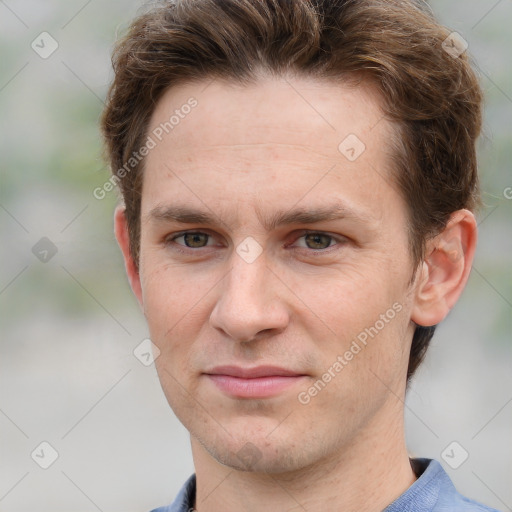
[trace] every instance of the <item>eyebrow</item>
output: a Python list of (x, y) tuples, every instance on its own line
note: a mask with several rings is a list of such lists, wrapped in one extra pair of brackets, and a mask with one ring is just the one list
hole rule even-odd
[[(295, 224), (311, 224), (334, 220), (349, 219), (361, 223), (370, 223), (376, 220), (365, 212), (360, 212), (340, 203), (336, 203), (328, 206), (306, 208), (302, 207), (289, 210), (285, 210), (277, 211), (269, 217), (264, 220), (258, 212), (258, 217), (267, 231), (271, 231), (280, 226)], [(218, 216), (210, 212), (179, 205), (171, 205), (165, 206), (159, 205), (152, 209), (146, 216), (147, 220), (165, 223), (174, 222), (185, 224), (198, 224), (209, 225), (224, 224)]]

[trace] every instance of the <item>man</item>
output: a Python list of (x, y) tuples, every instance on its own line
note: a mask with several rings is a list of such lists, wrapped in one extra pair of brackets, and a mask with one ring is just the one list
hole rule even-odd
[(190, 433), (195, 470), (172, 505), (158, 511), (316, 511), (491, 510), (459, 495), (436, 460), (409, 458), (404, 439), (403, 411), (407, 383), (420, 363), (437, 324), (443, 320), (459, 298), (470, 273), (477, 237), (474, 211), (479, 202), (475, 143), (481, 127), (481, 91), (458, 38), (436, 22), (423, 3), (397, 0), (178, 0), (160, 3), (135, 21), (113, 55), (115, 75), (102, 122), (110, 163), (124, 200), (115, 213), (115, 232), (125, 260), (129, 281), (147, 319), (162, 387), (172, 409)]

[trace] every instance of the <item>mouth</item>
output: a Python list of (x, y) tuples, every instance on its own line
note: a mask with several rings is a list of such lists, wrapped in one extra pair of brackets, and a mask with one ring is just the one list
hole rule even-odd
[(306, 374), (283, 368), (271, 366), (261, 366), (250, 368), (245, 368), (234, 366), (219, 366), (207, 371), (204, 375), (219, 389), (226, 394), (238, 398), (268, 398), (277, 395), (306, 378)]

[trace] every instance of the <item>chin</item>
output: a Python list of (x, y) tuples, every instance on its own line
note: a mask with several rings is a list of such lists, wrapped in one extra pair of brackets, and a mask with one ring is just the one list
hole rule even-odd
[(262, 449), (258, 445), (251, 442), (248, 442), (236, 452), (230, 451), (226, 451), (225, 447), (211, 447), (207, 448), (210, 455), (221, 464), (238, 471), (246, 472), (270, 474), (279, 474), (292, 472), (303, 468), (296, 460), (291, 460), (288, 454), (286, 456), (286, 450), (281, 450), (274, 446)]
[(237, 471), (270, 474), (283, 474), (301, 470), (316, 462), (315, 454), (311, 450), (315, 451), (311, 445), (305, 446), (304, 437), (297, 434), (297, 440), (291, 432), (282, 432), (277, 436), (275, 432), (269, 435), (269, 429), (258, 433), (251, 432), (248, 428), (243, 431), (239, 431), (239, 435), (230, 435), (224, 432), (213, 438), (207, 434), (208, 438), (194, 436), (210, 456), (221, 464)]

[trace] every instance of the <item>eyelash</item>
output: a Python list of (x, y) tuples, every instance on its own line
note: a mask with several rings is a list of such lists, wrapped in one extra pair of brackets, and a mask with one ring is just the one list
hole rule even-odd
[[(302, 247), (298, 248), (308, 252), (308, 255), (316, 255), (321, 256), (329, 253), (337, 247), (342, 245), (348, 241), (344, 236), (335, 236), (321, 231), (305, 230), (294, 240), (294, 242), (308, 235), (323, 235), (328, 237), (337, 243), (324, 249), (310, 249), (306, 247)], [(208, 246), (196, 248), (192, 248), (181, 244), (175, 243), (175, 240), (186, 235), (203, 234), (209, 237), (208, 241), (214, 236), (204, 231), (184, 231), (165, 238), (164, 243), (167, 247), (173, 245), (172, 249), (180, 253), (189, 255), (190, 254), (197, 253), (199, 250), (207, 248)]]

